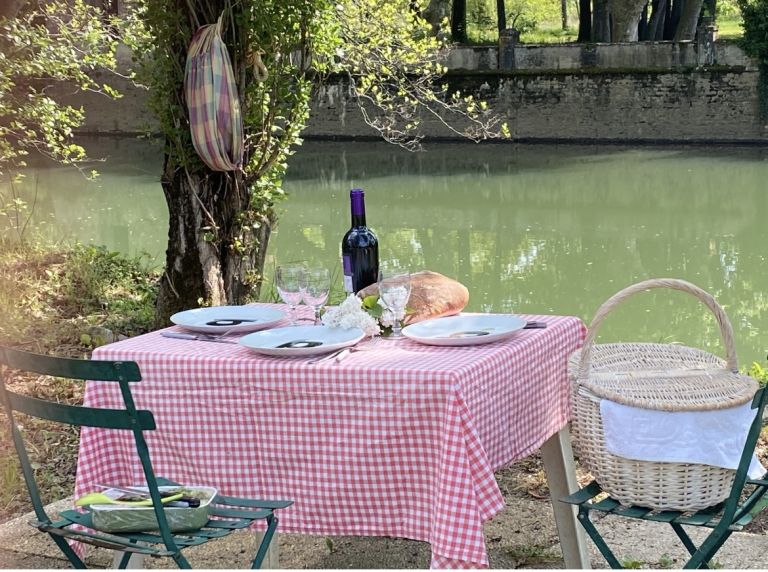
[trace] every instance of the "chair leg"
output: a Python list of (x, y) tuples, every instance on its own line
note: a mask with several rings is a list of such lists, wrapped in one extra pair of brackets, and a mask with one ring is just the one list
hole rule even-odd
[(260, 569), (268, 551), (271, 542), (278, 524), (278, 518), (271, 514), (267, 519), (267, 527), (263, 534), (262, 540), (256, 555), (252, 563), (251, 569)]
[(698, 550), (698, 549), (690, 538), (690, 537), (681, 525), (673, 522), (674, 523), (669, 523), (691, 556), (693, 556)]
[(709, 563), (716, 553), (731, 535), (733, 531), (726, 529), (719, 531), (716, 529), (711, 533), (692, 557), (683, 567), (687, 569), (700, 568), (710, 568)]
[(72, 564), (75, 569), (86, 569), (87, 567), (81, 558), (74, 551), (66, 540), (61, 536), (49, 533), (49, 535)]
[(117, 569), (126, 569), (128, 566), (131, 560), (132, 553), (125, 551), (120, 558), (119, 562), (117, 564)]
[(182, 554), (180, 550), (179, 552), (175, 553), (172, 557), (178, 568), (183, 569), (191, 569), (192, 567), (185, 557)]
[(588, 509), (583, 505), (579, 505), (579, 510), (577, 518), (582, 525), (589, 536), (608, 563), (611, 568), (616, 569), (622, 569), (623, 567), (614, 554), (607, 545), (602, 537), (590, 519)]

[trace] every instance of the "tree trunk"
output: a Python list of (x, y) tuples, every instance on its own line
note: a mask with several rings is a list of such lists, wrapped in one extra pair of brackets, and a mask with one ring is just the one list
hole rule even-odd
[(5, 0), (0, 3), (0, 19), (5, 19), (10, 20), (16, 17), (16, 16), (21, 9), (27, 2), (29, 0)]
[(579, 31), (577, 41), (580, 42), (588, 42), (592, 40), (592, 21), (591, 0), (579, 0)]
[(663, 39), (663, 34), (665, 18), (668, 4), (667, 0), (654, 0), (652, 13), (648, 28), (648, 39), (652, 41), (658, 41)]
[(161, 280), (156, 309), (156, 327), (166, 326), (172, 313), (205, 305), (240, 304), (253, 288), (245, 279), (247, 271), (254, 269), (262, 270), (272, 221), (267, 221), (261, 225), (256, 236), (250, 231), (245, 233), (246, 240), (258, 241), (259, 246), (250, 258), (237, 251), (235, 238), (243, 234), (242, 217), (236, 216), (247, 208), (250, 196), (241, 173), (204, 172), (206, 174), (188, 173), (183, 167), (170, 170), (168, 159), (162, 184), (169, 210), (169, 230), (165, 272)]
[(466, 24), (466, 15), (467, 9), (466, 0), (454, 0), (453, 5), (451, 21), (451, 31), (453, 40), (458, 43), (467, 43)]
[(670, 0), (669, 9), (665, 23), (664, 34), (664, 40), (673, 40), (682, 11), (684, 0)]
[(643, 8), (638, 22), (637, 37), (639, 41), (648, 41), (648, 32), (649, 28), (648, 23), (648, 15), (649, 7), (647, 3)]
[(504, 0), (496, 0), (497, 12), (497, 27), (499, 31), (505, 30), (507, 27), (505, 5)]
[(638, 24), (645, 3), (637, 0), (609, 0), (608, 3), (611, 20), (611, 42), (628, 42), (637, 40)]
[(568, 23), (567, 4), (567, 0), (561, 0), (561, 27), (563, 31), (567, 31)]
[(681, 16), (676, 28), (676, 31), (673, 40), (680, 41), (693, 40), (695, 36), (697, 26), (700, 12), (703, 4), (703, 0), (686, 0), (684, 4)]
[(426, 21), (430, 23), (435, 33), (439, 28), (444, 18), (451, 18), (452, 3), (451, 0), (430, 0), (429, 4), (423, 11), (422, 16)]
[(610, 17), (608, 5), (608, 0), (594, 0), (593, 23), (593, 41), (606, 43), (611, 42), (611, 34)]

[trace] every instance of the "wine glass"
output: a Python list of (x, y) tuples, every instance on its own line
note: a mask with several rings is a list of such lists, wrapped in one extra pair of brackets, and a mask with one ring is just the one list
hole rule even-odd
[(411, 276), (409, 271), (395, 266), (391, 266), (380, 269), (378, 277), (378, 284), (379, 298), (385, 309), (389, 311), (392, 324), (392, 332), (390, 337), (394, 338), (398, 338), (402, 337), (402, 321), (404, 321), (407, 304), (411, 291)]
[(328, 269), (324, 268), (310, 268), (304, 271), (303, 280), (303, 297), (304, 303), (312, 308), (315, 326), (321, 324), (320, 315), (320, 311), (322, 307), (327, 301), (329, 295), (331, 279)]
[(303, 265), (294, 264), (278, 266), (276, 273), (276, 285), (277, 291), (281, 299), (289, 306), (290, 312), (289, 316), (291, 325), (296, 325), (295, 313), (295, 309), (301, 302), (304, 294), (303, 289), (303, 281), (304, 269)]

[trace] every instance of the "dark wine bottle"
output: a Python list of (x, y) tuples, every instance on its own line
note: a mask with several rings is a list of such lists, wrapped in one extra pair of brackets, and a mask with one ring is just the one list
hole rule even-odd
[(347, 292), (354, 293), (377, 281), (379, 262), (377, 237), (366, 225), (364, 194), (363, 189), (352, 189), (350, 193), (351, 211), (351, 227), (343, 237), (341, 246), (342, 254), (342, 265), (344, 280), (344, 288)]

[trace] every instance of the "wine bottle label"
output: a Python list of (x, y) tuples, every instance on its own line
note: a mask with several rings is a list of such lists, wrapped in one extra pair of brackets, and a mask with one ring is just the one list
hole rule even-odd
[(353, 287), (352, 276), (352, 272), (351, 261), (349, 256), (343, 256), (342, 259), (343, 279), (344, 285), (344, 290), (349, 293), (354, 293)]

